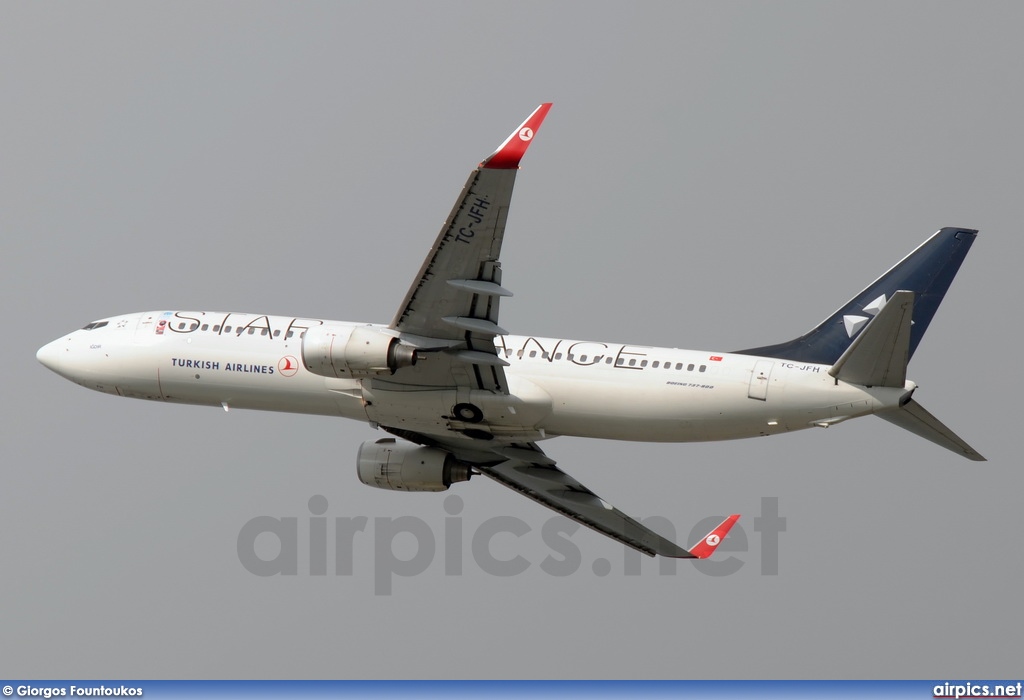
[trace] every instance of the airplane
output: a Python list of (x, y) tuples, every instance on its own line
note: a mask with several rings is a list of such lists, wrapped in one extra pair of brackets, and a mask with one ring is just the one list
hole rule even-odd
[(649, 556), (705, 558), (711, 555), (740, 516), (732, 514), (693, 547), (683, 549), (606, 502), (561, 469), (538, 443), (557, 436), (669, 442), (711, 441), (774, 435), (875, 415), (974, 461), (985, 459), (914, 400), (916, 384), (905, 377), (908, 364), (978, 232), (974, 229), (943, 228), (809, 332), (788, 342), (729, 352), (675, 349), (633, 344), (511, 335), (498, 325), (500, 300), (512, 294), (502, 284), (500, 253), (514, 181), (522, 158), (552, 105), (544, 102), (472, 172), (391, 323), (362, 323), (248, 313), (169, 310), (124, 314), (95, 321), (40, 348), (36, 358), (49, 369), (87, 388), (119, 396), (167, 402), (336, 416), (363, 421), (391, 436), (361, 444), (356, 461), (358, 479), (369, 486), (398, 491), (442, 491), (475, 475), (485, 475), (551, 509)]

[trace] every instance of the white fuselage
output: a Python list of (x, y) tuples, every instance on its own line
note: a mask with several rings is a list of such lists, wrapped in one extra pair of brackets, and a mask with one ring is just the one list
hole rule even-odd
[(828, 374), (829, 366), (735, 354), (508, 335), (495, 338), (497, 355), (505, 361), (509, 395), (443, 389), (393, 392), (388, 376), (361, 380), (328, 378), (311, 373), (302, 364), (302, 334), (309, 328), (327, 323), (335, 326), (358, 325), (303, 318), (215, 312), (144, 312), (112, 317), (54, 341), (39, 350), (39, 359), (53, 370), (87, 388), (122, 396), (181, 403), (339, 416), (426, 434), (468, 427), (450, 415), (452, 405), (468, 399), (482, 408), (488, 433), (511, 442), (566, 435), (623, 440), (677, 442), (730, 439), (772, 434), (835, 423), (897, 406), (914, 386), (910, 381), (904, 388), (862, 387), (838, 381)]

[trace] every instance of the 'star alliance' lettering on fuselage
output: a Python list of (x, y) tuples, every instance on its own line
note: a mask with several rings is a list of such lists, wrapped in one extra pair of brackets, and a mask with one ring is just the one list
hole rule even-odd
[[(214, 315), (203, 312), (178, 311), (173, 313), (174, 321), (166, 323), (166, 330), (180, 334), (200, 332), (213, 332), (218, 335), (239, 336), (243, 334), (259, 335), (270, 340), (287, 339), (300, 334), (314, 326), (323, 325), (324, 321), (294, 317), (273, 317), (266, 315), (252, 317), (248, 314), (232, 312)], [(156, 330), (157, 334), (163, 334), (164, 326), (159, 324)]]

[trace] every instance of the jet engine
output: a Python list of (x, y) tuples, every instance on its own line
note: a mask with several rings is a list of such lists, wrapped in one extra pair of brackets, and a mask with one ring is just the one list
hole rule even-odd
[(416, 349), (400, 342), (398, 338), (385, 334), (380, 328), (372, 326), (339, 326), (323, 325), (307, 329), (303, 337), (301, 353), (305, 367), (311, 372), (321, 376), (341, 378), (361, 378), (377, 374), (392, 374), (400, 368), (414, 365), (416, 361)]
[(357, 471), (360, 481), (367, 485), (383, 489), (405, 491), (446, 491), (452, 483), (469, 480), (471, 473), (469, 467), (458, 462), (450, 453), (435, 448), (418, 446), (411, 443), (399, 442), (393, 438), (386, 438), (375, 441), (367, 441), (360, 446), (357, 461)]

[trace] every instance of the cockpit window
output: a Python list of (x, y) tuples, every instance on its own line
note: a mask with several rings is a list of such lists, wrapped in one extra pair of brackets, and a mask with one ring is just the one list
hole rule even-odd
[(96, 321), (89, 324), (83, 327), (83, 330), (92, 330), (103, 327), (108, 325), (108, 321)]

